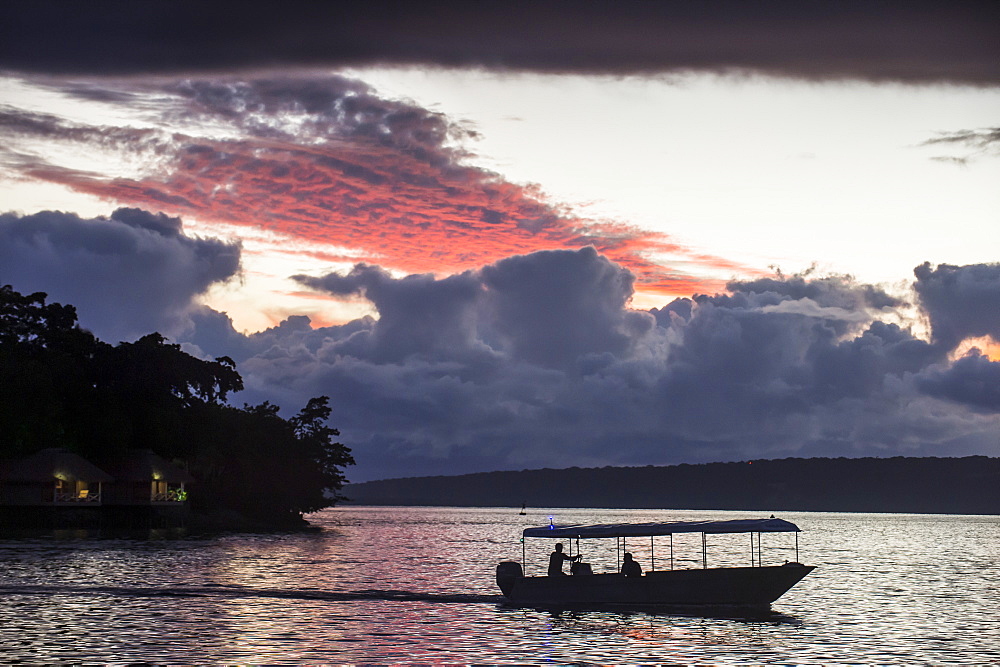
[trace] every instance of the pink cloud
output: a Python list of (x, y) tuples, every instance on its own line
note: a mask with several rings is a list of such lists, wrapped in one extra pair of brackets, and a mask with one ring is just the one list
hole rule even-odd
[[(309, 82), (240, 84), (238, 105), (231, 88), (213, 88), (209, 82), (183, 90), (193, 114), (230, 123), (244, 135), (238, 139), (218, 139), (129, 128), (99, 128), (61, 123), (50, 117), (17, 119), (6, 124), (38, 142), (71, 142), (84, 150), (91, 144), (129, 157), (146, 154), (169, 158), (152, 175), (120, 178), (65, 168), (39, 160), (25, 166), (21, 174), (120, 203), (202, 220), (269, 229), (308, 242), (351, 249), (350, 257), (323, 256), (331, 261), (363, 261), (410, 273), (451, 274), (536, 250), (571, 249), (592, 245), (601, 253), (636, 273), (639, 291), (667, 296), (719, 290), (723, 284), (649, 261), (649, 253), (672, 253), (707, 270), (755, 275), (759, 272), (726, 259), (691, 253), (667, 236), (621, 223), (581, 219), (566, 207), (546, 201), (538, 189), (507, 182), (501, 175), (463, 163), (464, 154), (447, 144), (452, 129), (440, 115), (375, 97), (360, 83), (336, 78), (333, 92)], [(301, 134), (278, 129), (286, 107), (297, 99), (317, 109)], [(273, 122), (261, 125), (261, 114)]]

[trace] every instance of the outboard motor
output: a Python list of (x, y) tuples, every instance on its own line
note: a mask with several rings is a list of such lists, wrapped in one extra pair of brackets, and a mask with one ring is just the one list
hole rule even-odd
[(498, 564), (496, 570), (496, 580), (499, 587), (505, 596), (509, 596), (516, 580), (523, 577), (523, 573), (521, 564), (515, 561), (505, 561)]

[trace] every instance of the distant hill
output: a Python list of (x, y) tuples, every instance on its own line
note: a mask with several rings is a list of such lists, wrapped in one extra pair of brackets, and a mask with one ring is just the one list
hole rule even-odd
[(701, 509), (977, 514), (1000, 514), (1000, 458), (976, 456), (960, 458), (912, 457), (876, 458), (826, 458), (763, 460), (749, 462), (664, 466), (545, 469), (382, 480), (348, 485), (343, 489), (351, 504), (453, 506), (568, 507)]

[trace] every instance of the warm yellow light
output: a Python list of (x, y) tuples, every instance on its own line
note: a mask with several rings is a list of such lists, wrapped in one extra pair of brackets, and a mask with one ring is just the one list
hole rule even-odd
[(978, 349), (980, 353), (987, 357), (992, 361), (1000, 361), (1000, 343), (989, 335), (977, 338), (970, 338), (963, 341), (955, 350), (952, 356), (955, 359), (961, 358), (974, 348)]

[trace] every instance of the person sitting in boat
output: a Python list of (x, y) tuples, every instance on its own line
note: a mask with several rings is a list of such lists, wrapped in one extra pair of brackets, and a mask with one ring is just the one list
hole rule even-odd
[(580, 559), (580, 555), (570, 556), (563, 553), (563, 547), (562, 543), (556, 543), (554, 551), (549, 555), (548, 576), (557, 576), (566, 574), (562, 570), (562, 562), (568, 560), (573, 561)]
[(625, 552), (621, 572), (625, 577), (637, 577), (642, 576), (642, 571), (641, 567), (637, 561), (633, 560), (633, 555), (629, 552)]

